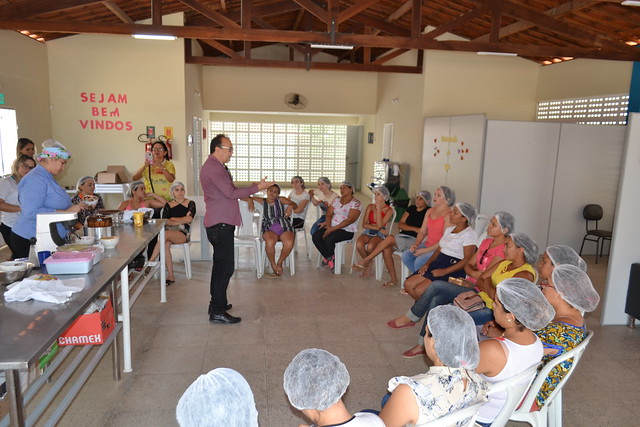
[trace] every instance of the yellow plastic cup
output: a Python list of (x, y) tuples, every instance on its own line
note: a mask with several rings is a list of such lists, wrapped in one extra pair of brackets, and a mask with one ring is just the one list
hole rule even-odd
[(142, 227), (144, 222), (144, 213), (142, 212), (134, 212), (133, 214), (133, 218), (134, 226), (137, 227)]

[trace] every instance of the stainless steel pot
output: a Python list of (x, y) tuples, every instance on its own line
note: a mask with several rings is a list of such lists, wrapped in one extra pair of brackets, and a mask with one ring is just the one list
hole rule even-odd
[(85, 236), (92, 236), (97, 240), (102, 237), (111, 236), (113, 235), (113, 227), (92, 227), (84, 226), (83, 231)]

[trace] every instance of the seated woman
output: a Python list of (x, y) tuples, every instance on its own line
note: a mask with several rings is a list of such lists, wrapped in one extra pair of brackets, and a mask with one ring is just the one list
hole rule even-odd
[(300, 229), (304, 228), (305, 218), (310, 198), (309, 194), (305, 189), (304, 179), (300, 176), (295, 176), (291, 179), (291, 183), (293, 190), (288, 194), (288, 199), (294, 202), (297, 207), (293, 211), (291, 215), (292, 223), (294, 229)]
[[(87, 209), (82, 209), (78, 214), (78, 224), (81, 228), (85, 223), (86, 217), (90, 216), (99, 210), (105, 209), (104, 203), (102, 197), (99, 195), (94, 194), (96, 183), (94, 178), (90, 176), (84, 176), (77, 181), (76, 189), (77, 193), (71, 199), (72, 204), (77, 204), (84, 201), (88, 207)], [(93, 203), (97, 200), (97, 203)]]
[(538, 267), (540, 279), (540, 284), (544, 286), (544, 282), (549, 280), (554, 268), (560, 265), (567, 264), (577, 267), (586, 272), (587, 268), (587, 264), (572, 247), (564, 245), (553, 245), (548, 247), (542, 256)]
[[(531, 281), (520, 278), (510, 278), (501, 282), (497, 288), (495, 299), (495, 323), (505, 331), (501, 337), (480, 341), (480, 361), (476, 370), (488, 383), (495, 383), (506, 380), (540, 363), (543, 355), (543, 344), (533, 331), (544, 328), (553, 318), (555, 314), (554, 310), (537, 286)], [(476, 423), (484, 427), (492, 423), (506, 402), (507, 394), (506, 389), (491, 394), (488, 402), (480, 408)]]
[[(356, 249), (362, 258), (367, 257), (381, 242), (387, 238), (392, 225), (390, 221), (393, 214), (393, 207), (390, 206), (390, 194), (387, 188), (383, 186), (373, 187), (374, 197), (374, 203), (368, 205), (362, 218), (362, 225), (364, 232), (360, 235), (356, 241)], [(352, 266), (358, 270), (362, 271), (361, 277), (368, 277), (368, 267), (356, 263)]]
[(478, 236), (471, 226), (476, 216), (476, 209), (467, 202), (456, 203), (451, 216), (451, 222), (453, 226), (447, 228), (438, 243), (435, 251), (426, 263), (413, 275), (405, 280), (405, 290), (414, 300), (418, 300), (434, 280), (447, 280), (451, 277), (465, 277), (464, 267), (476, 251)]
[[(161, 217), (167, 219), (165, 226), (165, 256), (167, 272), (166, 283), (168, 286), (175, 283), (175, 279), (170, 248), (172, 244), (179, 244), (186, 243), (189, 239), (190, 225), (196, 214), (196, 206), (194, 201), (185, 198), (186, 191), (183, 183), (179, 181), (174, 181), (170, 188), (170, 195), (172, 200), (164, 205)], [(160, 248), (156, 244), (149, 261), (154, 261), (159, 255)]]
[(348, 411), (341, 399), (350, 383), (350, 378), (348, 370), (338, 357), (324, 350), (315, 348), (309, 348), (298, 353), (289, 364), (284, 373), (284, 389), (290, 403), (299, 410), (312, 422), (311, 426), (378, 427), (385, 427), (383, 421), (375, 414), (368, 412), (359, 412), (353, 415)]
[(243, 376), (235, 370), (227, 368), (217, 368), (205, 374), (200, 375), (185, 391), (179, 400), (176, 409), (176, 418), (180, 427), (225, 426), (234, 427), (258, 427), (258, 416), (253, 393), (250, 386)]
[[(69, 195), (56, 181), (54, 177), (63, 171), (71, 155), (64, 145), (55, 140), (48, 140), (42, 143), (42, 153), (36, 156), (39, 164), (30, 172), (23, 177), (18, 185), (18, 195), (20, 202), (21, 212), (12, 228), (10, 239), (12, 249), (16, 258), (29, 257), (30, 239), (36, 237), (37, 215), (41, 213), (56, 212), (76, 213), (87, 206), (82, 202), (77, 205), (72, 205)], [(66, 231), (60, 224), (58, 230), (61, 235), (65, 235)]]
[(411, 425), (422, 426), (447, 414), (487, 400), (487, 383), (474, 371), (479, 363), (480, 355), (475, 326), (472, 320), (465, 311), (455, 306), (445, 305), (433, 309), (427, 318), (428, 332), (424, 339), (424, 344), (429, 358), (434, 363), (426, 373), (410, 377), (394, 377), (389, 382), (389, 390), (392, 394), (382, 409), (380, 416), (387, 427)]
[(378, 254), (383, 253), (383, 257), (386, 268), (390, 276), (390, 280), (382, 285), (387, 288), (397, 285), (398, 281), (393, 258), (393, 254), (396, 250), (402, 252), (406, 250), (415, 243), (416, 237), (419, 232), (425, 216), (431, 202), (431, 194), (427, 191), (420, 191), (416, 197), (416, 205), (409, 206), (402, 216), (397, 226), (401, 230), (396, 236), (390, 235), (383, 240), (365, 257), (358, 263), (352, 266), (357, 269), (365, 269), (369, 264)]
[(331, 190), (332, 186), (331, 181), (326, 177), (320, 177), (317, 182), (318, 190), (309, 189), (310, 201), (315, 206), (320, 206), (322, 214), (311, 227), (310, 234), (313, 235), (320, 227), (320, 225), (326, 221), (326, 213), (329, 207), (334, 200), (340, 196), (337, 193)]
[(354, 195), (354, 185), (349, 181), (343, 181), (340, 186), (341, 197), (335, 199), (327, 210), (325, 222), (320, 224), (320, 228), (313, 234), (312, 239), (314, 244), (322, 256), (324, 265), (328, 265), (333, 273), (335, 266), (335, 247), (336, 243), (352, 239), (357, 230), (357, 226), (356, 222), (360, 214), (361, 206), (360, 202)]
[[(267, 278), (281, 278), (284, 270), (282, 265), (293, 249), (295, 236), (289, 215), (291, 211), (296, 209), (297, 205), (289, 199), (280, 195), (281, 190), (279, 185), (275, 184), (266, 189), (267, 197), (265, 198), (252, 196), (249, 200), (249, 209), (254, 210), (253, 201), (262, 202), (262, 207), (263, 211), (261, 229), (263, 239), (265, 243), (265, 250), (273, 272), (264, 273)], [(278, 261), (275, 260), (275, 245), (277, 241), (282, 241), (282, 249)], [(285, 209), (284, 204), (289, 206)]]
[[(434, 281), (414, 304), (406, 314), (386, 323), (391, 329), (399, 329), (411, 327), (431, 310), (438, 306), (452, 303), (457, 296), (473, 288), (477, 280), (484, 275), (489, 277), (500, 262), (504, 260), (505, 256), (504, 250), (506, 242), (514, 227), (514, 219), (512, 215), (506, 212), (497, 212), (490, 221), (487, 230), (488, 237), (484, 239), (475, 255), (465, 267), (467, 278), (459, 284), (438, 280)], [(418, 345), (402, 354), (405, 358), (419, 357), (425, 353), (422, 343), (425, 335), (426, 321), (424, 321), (418, 340)]]
[(18, 198), (18, 185), (21, 179), (36, 167), (35, 160), (27, 155), (20, 154), (14, 161), (12, 165), (11, 174), (0, 180), (0, 212), (2, 212), (0, 227), (0, 232), (5, 242), (9, 247), (11, 251), (10, 261), (15, 258), (13, 249), (10, 240), (11, 231), (21, 210)]
[(408, 268), (411, 273), (417, 272), (430, 258), (433, 253), (437, 248), (437, 244), (444, 232), (450, 225), (449, 217), (456, 200), (455, 193), (451, 188), (445, 186), (441, 186), (434, 191), (433, 202), (433, 207), (427, 210), (420, 230), (417, 235), (415, 243), (410, 246), (409, 250), (403, 252), (401, 257), (403, 262)]
[(137, 210), (140, 208), (153, 208), (155, 209), (164, 207), (166, 203), (166, 199), (153, 193), (147, 193), (145, 190), (145, 184), (141, 181), (133, 181), (130, 185), (127, 195), (128, 199), (124, 201), (119, 205), (118, 210), (124, 211), (125, 210)]

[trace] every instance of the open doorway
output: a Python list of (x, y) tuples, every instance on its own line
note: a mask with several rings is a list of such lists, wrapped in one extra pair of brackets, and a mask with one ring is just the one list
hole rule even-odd
[(0, 108), (0, 155), (1, 159), (0, 166), (0, 175), (4, 176), (11, 173), (11, 165), (16, 157), (16, 149), (18, 136), (17, 129), (16, 110), (4, 108)]

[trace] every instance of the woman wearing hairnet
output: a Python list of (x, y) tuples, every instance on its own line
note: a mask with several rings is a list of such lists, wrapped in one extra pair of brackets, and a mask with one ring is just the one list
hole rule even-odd
[(433, 205), (426, 213), (422, 225), (415, 242), (408, 250), (403, 252), (402, 257), (402, 261), (408, 268), (411, 273), (417, 272), (420, 268), (431, 256), (437, 248), (437, 244), (443, 235), (445, 229), (450, 226), (449, 216), (456, 201), (455, 191), (450, 188), (445, 186), (440, 186), (435, 191), (433, 197)]
[[(434, 281), (425, 292), (404, 315), (391, 320), (386, 324), (393, 329), (399, 329), (411, 327), (432, 309), (438, 306), (452, 303), (457, 296), (472, 289), (479, 279), (491, 276), (498, 264), (504, 260), (505, 256), (504, 250), (507, 239), (513, 232), (515, 220), (512, 215), (506, 212), (497, 212), (490, 221), (487, 230), (487, 239), (484, 239), (472, 260), (465, 265), (466, 279), (459, 284), (441, 280)], [(403, 356), (408, 358), (415, 357), (425, 354), (421, 339), (425, 334), (426, 319), (420, 334), (417, 346), (405, 352)]]
[[(374, 202), (368, 205), (365, 210), (362, 220), (363, 233), (358, 237), (355, 244), (359, 255), (363, 258), (367, 257), (381, 242), (387, 238), (392, 227), (390, 221), (393, 215), (393, 207), (390, 206), (390, 194), (388, 189), (384, 186), (373, 187)], [(361, 277), (368, 277), (368, 265), (362, 266), (356, 263), (356, 269), (361, 270)]]
[(478, 364), (480, 356), (475, 326), (469, 315), (460, 308), (449, 305), (435, 307), (428, 315), (428, 332), (424, 339), (427, 354), (434, 364), (426, 373), (410, 377), (394, 377), (389, 382), (389, 390), (392, 394), (379, 415), (387, 427), (402, 426), (409, 424), (420, 426), (426, 424), (451, 412), (487, 400), (487, 383), (474, 371)]
[(430, 192), (423, 190), (418, 193), (416, 197), (416, 204), (409, 206), (403, 214), (398, 224), (398, 229), (401, 231), (396, 235), (390, 235), (382, 241), (365, 257), (358, 263), (353, 264), (353, 268), (357, 270), (365, 270), (369, 264), (378, 254), (382, 253), (385, 265), (390, 276), (390, 280), (384, 283), (382, 287), (389, 288), (395, 286), (398, 282), (393, 256), (394, 251), (404, 252), (414, 243), (423, 223), (426, 213), (430, 207), (431, 201), (431, 196)]
[(310, 348), (302, 351), (295, 356), (284, 372), (284, 389), (291, 404), (300, 411), (316, 426), (373, 427), (385, 427), (384, 423), (377, 415), (367, 412), (360, 412), (353, 415), (347, 410), (341, 398), (345, 392), (350, 382), (350, 376), (345, 366), (338, 357), (322, 349)]
[(459, 278), (465, 277), (464, 267), (476, 251), (478, 236), (471, 226), (476, 219), (476, 210), (470, 203), (462, 202), (455, 205), (450, 218), (452, 226), (447, 228), (437, 244), (437, 249), (425, 264), (416, 273), (405, 280), (405, 291), (417, 301), (434, 280), (447, 280), (452, 277)]
[[(538, 287), (531, 281), (520, 278), (512, 278), (502, 281), (497, 287), (496, 294), (494, 300), (494, 311), (495, 321), (505, 332), (499, 337), (480, 342), (480, 361), (476, 370), (488, 383), (495, 383), (506, 380), (540, 363), (543, 355), (543, 346), (541, 340), (532, 332), (543, 328), (554, 318), (555, 312)], [(506, 402), (507, 392), (504, 390), (500, 392), (492, 393), (488, 402), (480, 408), (476, 423), (482, 426), (490, 426)]]
[[(544, 351), (543, 363), (546, 363), (574, 348), (586, 338), (587, 332), (585, 321), (582, 313), (593, 311), (598, 305), (600, 298), (590, 279), (584, 271), (578, 267), (568, 264), (563, 264), (554, 268), (550, 280), (542, 283), (542, 291), (545, 297), (554, 308), (556, 314), (552, 322), (535, 334), (543, 341)], [(540, 408), (572, 365), (572, 360), (568, 360), (557, 366), (551, 371), (536, 397), (533, 411)]]
[(564, 245), (553, 245), (548, 247), (542, 256), (538, 267), (541, 283), (549, 280), (555, 267), (565, 264), (573, 265), (586, 272), (587, 268), (587, 264), (572, 247)]
[(206, 374), (200, 375), (186, 390), (178, 402), (176, 409), (176, 416), (178, 423), (181, 427), (258, 427), (258, 417), (253, 394), (249, 385), (242, 375), (232, 369), (226, 368), (217, 368)]

